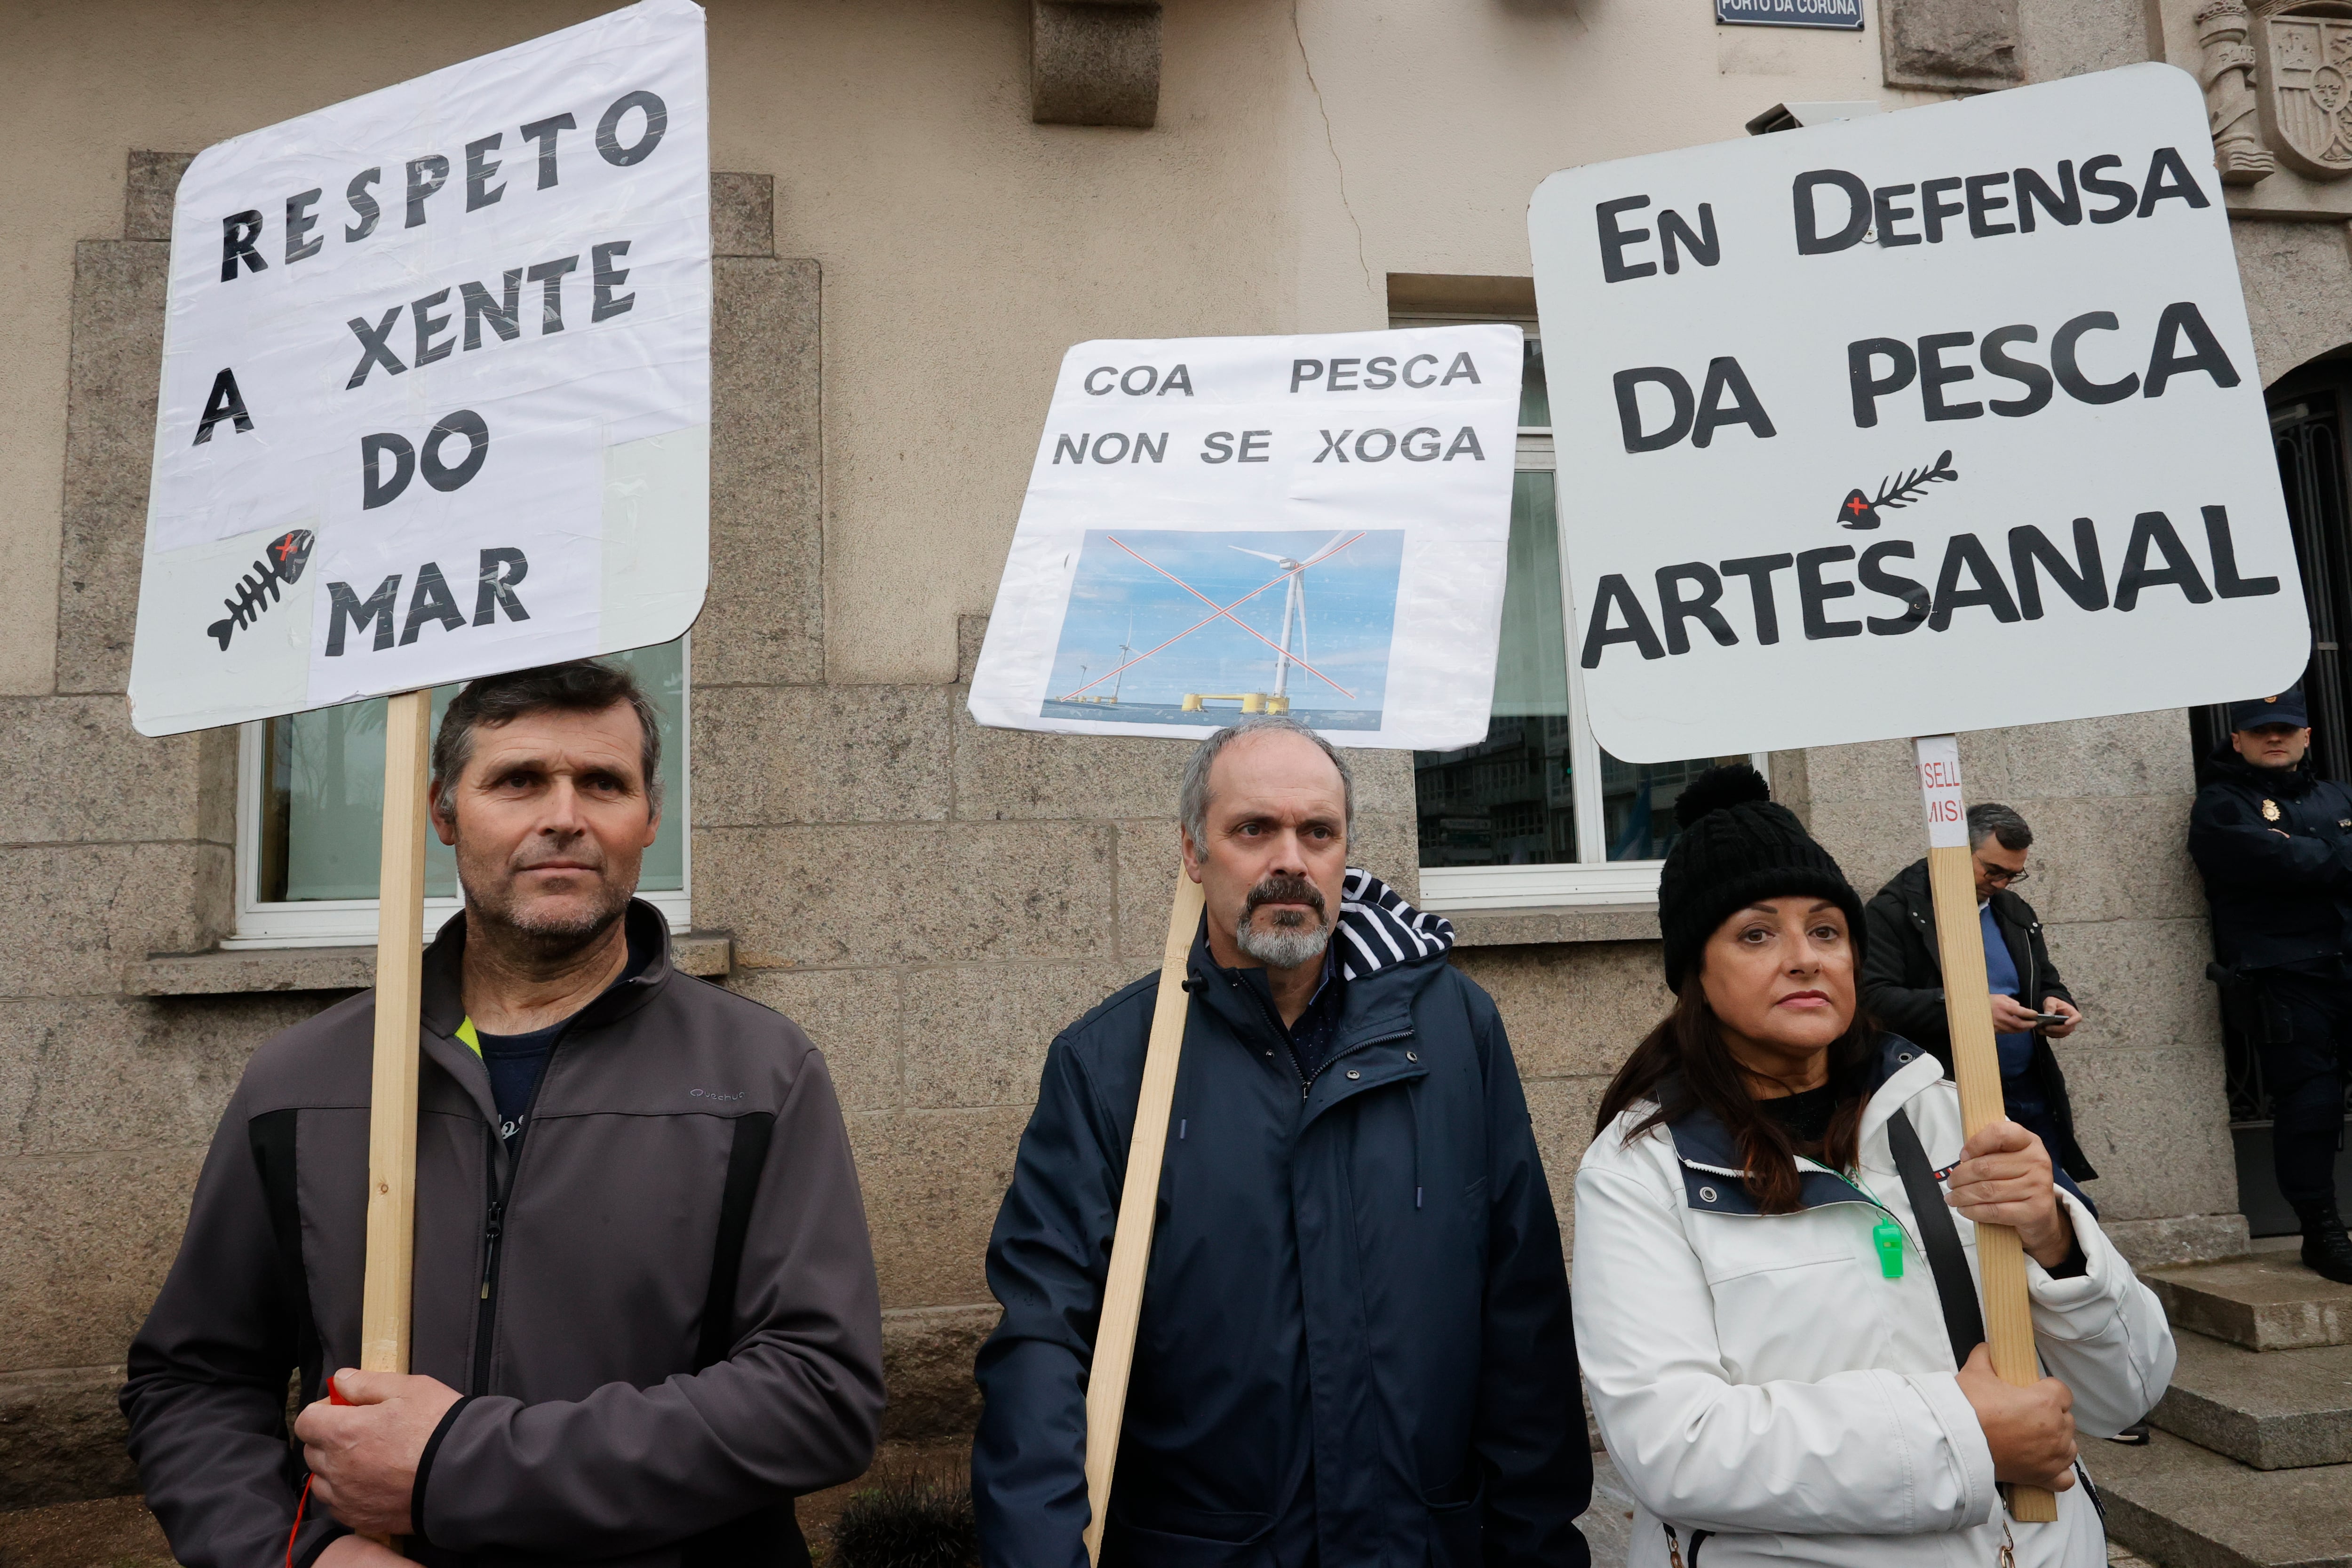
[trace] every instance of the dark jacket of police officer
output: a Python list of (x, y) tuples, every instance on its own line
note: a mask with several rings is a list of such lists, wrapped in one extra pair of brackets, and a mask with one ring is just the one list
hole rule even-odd
[(2340, 1217), (2335, 1187), (2336, 1144), (2345, 1124), (2345, 1048), (2352, 1031), (2352, 789), (2315, 775), (2307, 754), (2309, 730), (2302, 692), (2295, 690), (2231, 706), (2232, 739), (2208, 759), (2191, 819), (2189, 847), (2205, 883), (2225, 1009), (2257, 1053), (2273, 1118), (2273, 1157), (2282, 1194), (2295, 1208), (2305, 1234), (2304, 1262), (2326, 1277), (2352, 1284), (2352, 1246)]

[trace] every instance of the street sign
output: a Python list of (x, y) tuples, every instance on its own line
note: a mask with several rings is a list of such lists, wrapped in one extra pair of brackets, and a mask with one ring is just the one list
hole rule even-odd
[(1720, 24), (1778, 26), (1860, 31), (1864, 26), (1862, 0), (1716, 0), (1716, 21)]
[(1515, 326), (1481, 325), (1361, 333), (1085, 342), (1066, 354), (971, 692), (970, 710), (983, 724), (1076, 733), (1200, 737), (1248, 713), (1287, 711), (1344, 746), (1440, 749), (1474, 743), (1486, 733), (1499, 637), (1521, 379), (1522, 333)]
[(1578, 628), (1572, 649), (1599, 742), (1618, 758), (1649, 762), (2059, 721), (2238, 700), (2290, 685), (2309, 656), (2308, 630), (2201, 93), (2172, 67), (2144, 65), (1876, 117), (1565, 171), (1542, 184), (1529, 224), (1563, 493), (1560, 523)]
[(675, 639), (699, 613), (707, 574), (709, 259), (707, 82), (702, 11), (686, 0), (650, 0), (601, 18), (217, 144), (196, 157), (179, 187), (138, 630), (130, 684), (135, 727), (157, 736)]

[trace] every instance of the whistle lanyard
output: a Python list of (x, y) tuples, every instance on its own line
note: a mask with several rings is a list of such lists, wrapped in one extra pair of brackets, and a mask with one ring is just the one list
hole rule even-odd
[(1862, 1179), (1858, 1170), (1843, 1177), (1877, 1205), (1880, 1216), (1874, 1226), (1872, 1237), (1883, 1277), (1890, 1281), (1903, 1278), (1906, 1234), (1884, 1204)]

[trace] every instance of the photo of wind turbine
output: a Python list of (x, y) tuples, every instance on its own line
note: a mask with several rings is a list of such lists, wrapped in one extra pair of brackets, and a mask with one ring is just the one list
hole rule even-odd
[(1081, 549), (1041, 715), (1111, 723), (1158, 722), (1215, 727), (1244, 713), (1289, 712), (1321, 729), (1380, 729), (1402, 549), (1402, 530), (1213, 531), (1108, 529), (1087, 531)]

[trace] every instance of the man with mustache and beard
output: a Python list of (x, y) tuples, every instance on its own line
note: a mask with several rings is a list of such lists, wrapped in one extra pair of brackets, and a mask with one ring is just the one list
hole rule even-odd
[[(1181, 850), (1207, 905), (1188, 963), (1189, 1011), (1142, 1310), (1101, 1555), (1102, 1566), (1227, 1563), (1261, 1568), (1587, 1564), (1590, 1553), (1576, 1526), (1592, 1479), (1559, 1236), (1512, 1055), (1495, 1005), (1446, 959), (1453, 929), (1347, 863), (1352, 780), (1339, 753), (1297, 721), (1265, 716), (1216, 732), (1194, 754), (1181, 785)], [(988, 1252), (988, 1277), (1004, 1316), (977, 1361), (985, 1404), (971, 1464), (982, 1561), (989, 1568), (1086, 1568), (1086, 1391), (1157, 989), (1156, 974), (1125, 987), (1055, 1039)]]
[[(367, 1535), (405, 1536), (409, 1559), (435, 1563), (807, 1564), (792, 1500), (866, 1469), (882, 1404), (878, 1302), (870, 1246), (845, 1128), (822, 1057), (795, 1026), (765, 1007), (671, 969), (665, 918), (631, 896), (660, 822), (659, 732), (653, 709), (626, 672), (584, 660), (475, 680), (450, 705), (433, 752), (432, 820), (455, 854), (467, 904), (425, 954), (410, 1375), (360, 1372), (374, 994), (360, 994), (260, 1047), (228, 1107), (199, 1181), (182, 1250), (131, 1353), (122, 1404), (146, 1495), (182, 1564), (362, 1568), (403, 1560)], [(303, 1408), (287, 1441), (288, 1379), (299, 1371)]]

